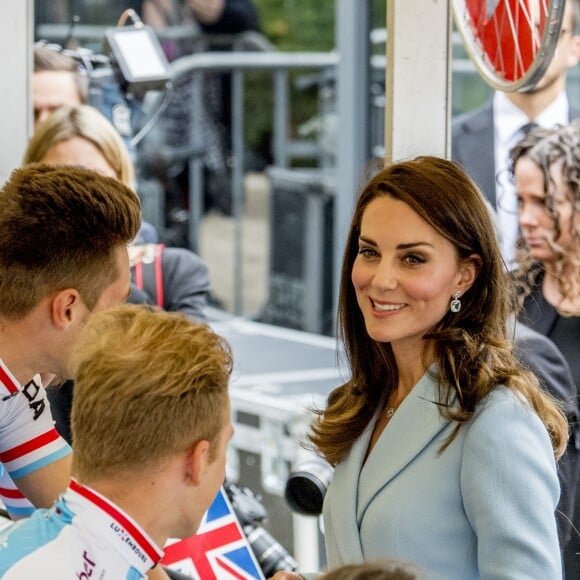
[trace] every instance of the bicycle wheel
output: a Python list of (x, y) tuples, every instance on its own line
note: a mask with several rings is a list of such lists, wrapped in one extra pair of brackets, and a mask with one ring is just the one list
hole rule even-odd
[(524, 92), (533, 88), (549, 66), (559, 38), (565, 3), (565, 0), (451, 0), (456, 26), (463, 38), (466, 50), (485, 81), (494, 88), (507, 92)]

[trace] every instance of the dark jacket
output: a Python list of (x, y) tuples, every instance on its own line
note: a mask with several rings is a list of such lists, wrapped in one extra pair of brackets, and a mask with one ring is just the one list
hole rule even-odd
[(516, 356), (523, 366), (533, 371), (539, 379), (542, 387), (560, 403), (567, 417), (570, 428), (570, 435), (566, 452), (560, 460), (558, 466), (558, 473), (561, 489), (561, 493), (556, 516), (560, 541), (562, 547), (566, 546), (570, 541), (572, 529), (570, 523), (574, 516), (574, 511), (577, 479), (580, 430), (577, 428), (580, 415), (578, 407), (577, 390), (568, 363), (554, 343), (545, 336), (521, 323), (516, 323), (514, 328), (515, 348)]
[[(492, 100), (489, 100), (486, 104), (475, 110), (467, 112), (455, 118), (452, 123), (452, 159), (460, 164), (482, 191), (495, 209), (496, 205), (496, 177), (494, 143), (494, 124)], [(580, 117), (580, 110), (570, 108), (570, 120)]]

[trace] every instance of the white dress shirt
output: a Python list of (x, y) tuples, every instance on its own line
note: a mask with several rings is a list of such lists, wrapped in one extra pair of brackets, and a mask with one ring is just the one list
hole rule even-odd
[(526, 114), (510, 101), (504, 93), (496, 92), (493, 99), (494, 135), (494, 148), (496, 175), (496, 196), (497, 220), (502, 254), (509, 269), (515, 268), (515, 247), (519, 234), (517, 202), (513, 180), (510, 174), (509, 159), (509, 152), (524, 135), (522, 127), (531, 122), (536, 122), (540, 127), (550, 128), (556, 125), (569, 123), (569, 103), (566, 93), (562, 92), (555, 100), (534, 119), (529, 119)]

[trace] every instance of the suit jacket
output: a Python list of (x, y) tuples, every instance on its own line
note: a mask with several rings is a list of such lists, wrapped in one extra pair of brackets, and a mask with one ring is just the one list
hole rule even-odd
[[(561, 350), (571, 369), (576, 388), (580, 387), (580, 363), (578, 359), (578, 346), (580, 338), (580, 317), (566, 318), (568, 335), (561, 332), (556, 337), (554, 334), (560, 316), (554, 307), (547, 302), (542, 294), (543, 275), (540, 275), (531, 293), (524, 302), (524, 307), (520, 315), (520, 319), (538, 332), (553, 340), (555, 345)], [(578, 457), (580, 450), (580, 431), (578, 405), (579, 400), (576, 395), (575, 404), (569, 404), (564, 408), (571, 426), (571, 436), (566, 454), (562, 460), (569, 462), (561, 465), (560, 470), (564, 469), (569, 472), (568, 479), (577, 483), (574, 495), (573, 484), (569, 485), (566, 493), (569, 497), (566, 514), (570, 508), (574, 506), (573, 525), (580, 531), (580, 467)], [(580, 534), (572, 532), (565, 554), (566, 578), (580, 578)]]
[(580, 361), (578, 355), (578, 346), (580, 339), (580, 316), (565, 318), (568, 323), (567, 334), (558, 329), (562, 318), (555, 308), (547, 302), (542, 293), (543, 275), (541, 271), (530, 294), (525, 298), (523, 308), (518, 316), (521, 322), (550, 339), (561, 352), (569, 364), (576, 389), (580, 389)]
[(578, 406), (577, 391), (569, 366), (562, 354), (551, 340), (521, 323), (515, 323), (515, 353), (521, 364), (534, 372), (538, 378), (542, 387), (560, 402), (568, 420), (570, 432), (569, 440), (566, 451), (558, 463), (558, 475), (561, 489), (561, 493), (556, 516), (561, 546), (563, 549), (569, 542), (571, 537), (572, 529), (570, 522), (574, 517), (575, 494), (577, 486), (577, 474), (578, 456), (580, 447), (578, 422), (580, 417)]
[(554, 511), (559, 497), (559, 488), (553, 452), (547, 431), (535, 413), (509, 390), (498, 387), (479, 407), (474, 417), (462, 427), (453, 443), (440, 454), (440, 448), (454, 426), (441, 417), (437, 403), (438, 385), (428, 372), (417, 384), (395, 413), (364, 464), (364, 458), (373, 428), (372, 423), (355, 443), (347, 456), (337, 467), (324, 503), (324, 520), (329, 567), (381, 558), (400, 558), (415, 562), (427, 572), (429, 578), (452, 579), (561, 579), (560, 555)]
[[(458, 162), (475, 182), (492, 205), (496, 208), (496, 177), (494, 143), (494, 126), (493, 103), (491, 99), (485, 104), (476, 110), (467, 112), (454, 119), (452, 123), (452, 159)], [(570, 108), (570, 120), (580, 117), (580, 110)]]

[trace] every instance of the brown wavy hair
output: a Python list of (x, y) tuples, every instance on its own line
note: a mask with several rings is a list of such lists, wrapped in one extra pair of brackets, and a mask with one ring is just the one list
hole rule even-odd
[[(580, 211), (580, 119), (552, 130), (533, 130), (510, 151), (511, 174), (514, 174), (516, 164), (523, 158), (528, 159), (538, 167), (543, 175), (545, 199), (544, 203), (546, 211), (553, 224), (554, 236), (549, 242), (557, 257), (553, 265), (554, 272), (561, 296), (573, 303), (580, 295), (580, 233), (576, 225)], [(515, 275), (519, 283), (519, 294), (520, 304), (531, 293), (531, 289), (538, 283), (543, 273), (543, 267), (534, 261), (524, 240), (520, 236), (517, 255), (518, 268)], [(570, 247), (565, 249), (560, 246), (558, 241), (562, 233), (559, 214), (554, 198), (555, 193), (554, 184), (550, 171), (555, 164), (559, 165), (566, 196), (572, 207), (569, 232), (571, 243)], [(559, 313), (564, 316), (578, 315), (558, 308)]]
[(338, 315), (339, 335), (343, 342), (351, 373), (350, 380), (330, 394), (326, 409), (318, 411), (310, 432), (310, 441), (331, 464), (336, 465), (344, 456), (397, 386), (398, 371), (390, 344), (375, 341), (369, 337), (351, 279), (351, 272), (358, 250), (358, 241), (363, 213), (372, 200), (385, 196), (404, 202), (432, 227), (454, 245), (461, 260), (476, 254), (481, 258), (479, 273), (471, 288), (462, 297), (462, 307), (459, 313), (448, 313), (425, 337), (425, 344), (432, 343), (438, 370), (440, 411), (442, 416), (456, 423), (454, 430), (443, 446), (442, 451), (453, 441), (462, 425), (472, 417), (478, 404), (497, 386), (503, 385), (519, 393), (536, 411), (550, 435), (556, 458), (564, 452), (568, 436), (566, 418), (553, 400), (541, 390), (535, 376), (521, 367), (512, 354), (512, 346), (506, 335), (506, 319), (513, 306), (513, 288), (504, 268), (491, 217), (480, 191), (457, 164), (440, 158), (424, 156), (413, 160), (393, 164), (380, 171), (363, 190), (357, 201), (350, 228), (343, 260)]

